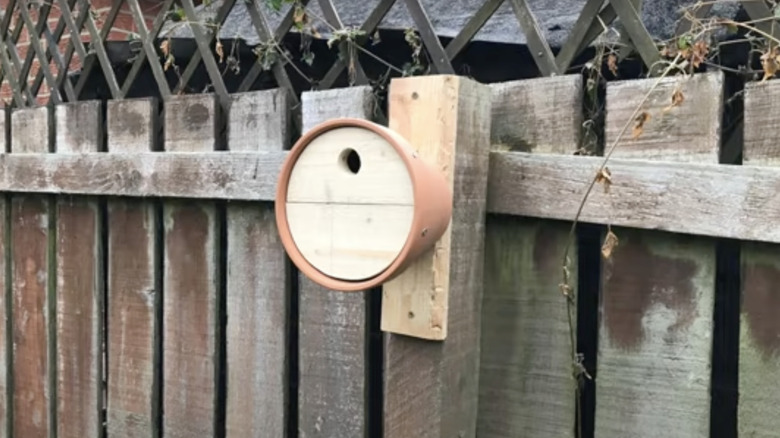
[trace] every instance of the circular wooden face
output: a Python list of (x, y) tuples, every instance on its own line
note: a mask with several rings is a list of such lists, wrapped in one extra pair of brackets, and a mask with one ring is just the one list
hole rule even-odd
[(343, 280), (354, 281), (369, 279), (387, 269), (400, 253), (408, 237), (412, 224), (414, 209), (412, 182), (404, 162), (390, 143), (376, 133), (360, 127), (342, 127), (327, 131), (312, 140), (297, 159), (290, 175), (285, 208), (290, 232), (297, 248), (308, 262), (326, 275)]

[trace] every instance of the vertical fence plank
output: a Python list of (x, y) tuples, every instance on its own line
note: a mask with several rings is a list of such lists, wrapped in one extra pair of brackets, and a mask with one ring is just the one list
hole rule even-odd
[[(777, 314), (780, 309), (780, 254), (777, 246), (745, 241), (742, 245), (742, 278), (740, 327), (738, 431), (740, 437), (774, 437), (780, 429), (780, 418), (777, 414), (780, 396), (775, 384), (780, 378), (780, 319)], [(747, 83), (745, 92), (744, 139), (743, 163), (749, 165), (763, 165), (780, 166), (780, 151), (776, 142), (780, 135), (780, 126), (776, 118), (780, 110), (780, 82)]]
[[(602, 275), (602, 294), (599, 345), (595, 434), (599, 437), (656, 436), (709, 436), (710, 414), (711, 365), (716, 258), (714, 239), (651, 231), (613, 229), (620, 241), (609, 260), (605, 260)], [(656, 80), (652, 79), (611, 83), (607, 89), (606, 142), (609, 147), (626, 123), (633, 124), (614, 152), (614, 157), (625, 157), (718, 163), (723, 93), (723, 74), (717, 72), (693, 76), (690, 80), (667, 77), (651, 94), (644, 108), (650, 116), (637, 139), (630, 139), (636, 123), (630, 117)], [(677, 89), (685, 96), (681, 105), (669, 108)]]
[[(432, 342), (388, 333), (385, 346), (385, 393), (384, 430), (386, 438), (427, 437), (474, 437), (476, 432), (478, 392), (480, 317), (483, 284), (485, 200), (486, 196), (491, 117), (491, 89), (468, 79), (455, 76), (428, 76), (394, 80), (390, 87), (389, 100), (390, 126), (414, 144), (440, 144), (439, 157), (450, 155), (449, 161), (427, 157), (446, 171), (453, 190), (453, 214), (450, 226), (450, 252), (448, 261), (437, 260), (424, 271), (419, 272), (421, 279), (430, 279), (432, 285), (442, 281), (436, 277), (445, 273), (449, 285), (447, 337), (443, 342)], [(383, 306), (389, 298), (383, 295)]]
[[(227, 208), (227, 321), (227, 383), (226, 432), (228, 437), (245, 437), (263, 435), (285, 438), (287, 434), (287, 408), (289, 388), (287, 384), (288, 310), (289, 289), (286, 256), (277, 234), (273, 204), (231, 203)], [(271, 151), (285, 149), (289, 138), (289, 108), (286, 91), (280, 89), (233, 95), (228, 124), (228, 146), (231, 151)]]
[[(218, 261), (219, 235), (217, 213), (215, 203), (210, 201), (194, 202), (187, 200), (166, 200), (163, 206), (164, 230), (163, 357), (163, 428), (165, 437), (216, 436), (216, 413), (218, 348), (217, 344), (219, 283)], [(165, 150), (169, 152), (212, 151), (217, 147), (218, 105), (214, 95), (182, 95), (165, 100)]]
[[(159, 392), (158, 381), (160, 363), (158, 349), (160, 321), (159, 317), (161, 294), (158, 235), (160, 225), (157, 220), (155, 205), (149, 200), (112, 199), (107, 203), (108, 253), (107, 331), (107, 403), (106, 428), (108, 436), (135, 437), (153, 437), (158, 435)], [(107, 109), (108, 152), (145, 152), (154, 149), (157, 117), (156, 102), (151, 99), (109, 101)]]
[[(567, 300), (560, 292), (562, 264), (571, 225), (559, 222), (488, 216), (486, 231), (485, 285), (482, 312), (482, 328), (479, 396), (478, 437), (530, 436), (573, 437), (575, 420), (575, 383), (572, 377), (571, 343), (567, 311)], [(507, 82), (493, 85), (493, 117), (491, 131), (492, 143), (506, 149), (542, 153), (570, 154), (578, 149), (581, 129), (582, 80), (580, 75)], [(570, 270), (576, 297), (577, 261), (576, 243), (570, 249)]]
[[(11, 350), (10, 307), (11, 299), (8, 288), (9, 284), (9, 277), (6, 269), (10, 267), (7, 250), (11, 248), (8, 241), (9, 236), (7, 200), (6, 194), (0, 194), (0, 438), (6, 438), (9, 434), (11, 394), (9, 390), (9, 366)], [(0, 154), (8, 151), (8, 145), (6, 139), (6, 130), (10, 128), (6, 122), (6, 111), (0, 107)]]
[[(51, 432), (53, 391), (52, 384), (52, 353), (51, 349), (52, 317), (50, 260), (51, 210), (48, 197), (36, 195), (19, 195), (13, 197), (11, 203), (12, 286), (13, 388), (13, 436), (46, 437)], [(50, 151), (51, 137), (49, 107), (40, 107), (32, 109), (20, 109), (13, 112), (11, 118), (11, 153), (44, 153)], [(31, 181), (36, 175), (30, 174)]]
[[(57, 438), (88, 438), (101, 436), (102, 427), (102, 370), (103, 276), (103, 253), (101, 232), (102, 222), (97, 201), (78, 197), (58, 196), (56, 204), (57, 272)], [(55, 149), (57, 153), (97, 152), (102, 138), (101, 101), (88, 101), (56, 106), (56, 136)]]
[[(314, 437), (363, 437), (366, 433), (366, 339), (366, 292), (347, 293), (328, 290), (317, 285), (301, 274), (299, 285), (300, 304), (299, 335), (299, 430), (301, 438)], [(303, 124), (304, 132), (331, 118), (346, 117), (369, 119), (373, 117), (373, 97), (370, 87), (360, 86), (354, 88), (304, 93), (302, 98)]]

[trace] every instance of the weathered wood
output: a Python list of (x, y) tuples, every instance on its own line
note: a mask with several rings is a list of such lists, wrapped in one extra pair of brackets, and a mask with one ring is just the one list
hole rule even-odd
[[(366, 331), (366, 292), (347, 293), (329, 290), (317, 285), (301, 274), (299, 280), (299, 413), (299, 432), (301, 437), (328, 436), (361, 437), (366, 435)], [(304, 131), (310, 130), (318, 124), (332, 118), (345, 117), (372, 119), (374, 109), (371, 87), (361, 86), (348, 89), (304, 93), (302, 97)]]
[[(219, 279), (218, 264), (219, 233), (216, 207), (213, 202), (198, 202), (171, 200), (163, 204), (164, 237), (163, 352), (163, 434), (168, 437), (215, 436), (217, 424), (216, 387), (218, 372)], [(214, 95), (185, 95), (173, 97), (166, 101), (165, 124), (165, 150), (182, 152), (214, 150), (217, 145), (217, 103)]]
[[(418, 274), (417, 281), (408, 283), (419, 287), (419, 293), (429, 296), (437, 285), (444, 285), (449, 294), (445, 302), (447, 339), (443, 342), (431, 342), (390, 333), (386, 336), (384, 382), (384, 437), (437, 437), (474, 436), (476, 432), (478, 391), (480, 316), (483, 282), (483, 264), (485, 205), (490, 128), (491, 88), (467, 79), (454, 76), (429, 76), (396, 80), (390, 85), (390, 123), (398, 132), (420, 144), (440, 142), (453, 144), (450, 180), (454, 186), (453, 215), (449, 231), (449, 250), (412, 267), (404, 274)], [(400, 288), (389, 291), (386, 284), (383, 294), (382, 325), (389, 309), (403, 309), (397, 295), (407, 292)], [(421, 314), (422, 319), (431, 315)]]
[[(108, 375), (106, 427), (108, 436), (139, 437), (157, 437), (160, 408), (159, 391), (160, 361), (158, 349), (160, 328), (159, 311), (161, 304), (161, 276), (158, 254), (161, 249), (158, 243), (159, 227), (154, 204), (145, 200), (110, 199), (107, 206), (108, 249), (107, 332), (107, 355)], [(108, 101), (107, 114), (109, 156), (116, 152), (134, 153), (150, 150), (154, 144), (156, 114), (155, 101), (150, 99)]]
[[(10, 234), (10, 218), (6, 194), (1, 194), (0, 199), (0, 438), (6, 438), (12, 435), (10, 429), (12, 395), (9, 376), (12, 342), (10, 327), (12, 298), (10, 284), (10, 274), (8, 270), (11, 266), (10, 259), (10, 246), (9, 242)], [(7, 113), (4, 109), (0, 109), (0, 151), (7, 152), (10, 145), (6, 142), (6, 132), (10, 127), (6, 120)]]
[[(51, 265), (50, 260), (53, 241), (51, 233), (51, 204), (45, 196), (19, 195), (11, 198), (11, 253), (12, 309), (13, 429), (14, 436), (45, 437), (52, 432), (54, 387), (52, 375), (53, 371), (52, 319), (53, 315)], [(11, 153), (48, 152), (50, 147), (49, 109), (45, 107), (15, 110), (11, 116)]]
[[(773, 219), (780, 216), (780, 174), (776, 168), (753, 166), (730, 166), (695, 164), (677, 164), (612, 158), (608, 165), (612, 180), (608, 194), (599, 185), (590, 193), (580, 218), (582, 222), (609, 224), (627, 227), (669, 231), (678, 233), (780, 243), (780, 231)], [(595, 157), (548, 157), (517, 153), (494, 153), (491, 162), (488, 211), (495, 213), (565, 220), (570, 220), (575, 216), (587, 186), (596, 174), (602, 159)]]
[[(572, 373), (572, 350), (567, 311), (567, 300), (560, 292), (564, 254), (569, 239), (570, 225), (561, 222), (489, 216), (486, 228), (484, 288), (480, 350), (479, 405), (477, 435), (481, 437), (531, 436), (574, 437), (576, 393)], [(578, 75), (519, 81), (493, 85), (493, 95), (491, 135), (494, 145), (542, 153), (572, 154), (579, 146), (581, 124), (582, 78)], [(577, 246), (571, 246), (569, 267), (572, 280), (577, 278)], [(572, 281), (573, 295), (577, 296), (577, 283)], [(573, 312), (576, 317), (576, 303)]]
[[(102, 435), (103, 381), (103, 305), (104, 301), (102, 241), (101, 234), (102, 221), (97, 201), (82, 198), (59, 196), (56, 202), (56, 270), (57, 292), (56, 296), (57, 320), (57, 438), (96, 438)], [(56, 134), (55, 151), (59, 154), (83, 152), (97, 152), (102, 138), (101, 101), (88, 101), (56, 106)]]
[[(589, 196), (581, 217), (582, 222), (662, 230), (690, 234), (780, 243), (780, 230), (767, 219), (780, 215), (780, 198), (775, 187), (780, 186), (780, 169), (753, 165), (736, 166), (696, 163), (680, 163), (613, 158), (608, 165), (613, 181), (607, 194), (598, 186)], [(287, 153), (223, 152), (183, 154), (167, 153), (70, 154), (0, 154), (0, 192), (95, 195), (134, 197), (168, 197), (241, 201), (274, 201), (278, 172)], [(576, 213), (588, 184), (596, 173), (602, 159), (597, 157), (549, 155), (519, 152), (491, 152), (487, 211), (493, 213), (564, 220), (571, 220)]]
[[(599, 342), (595, 437), (653, 436), (710, 436), (710, 388), (716, 259), (715, 240), (660, 232), (612, 228), (620, 242), (603, 264)], [(717, 72), (677, 81), (685, 99), (680, 105), (661, 115), (671, 102), (675, 91), (674, 82), (665, 81), (666, 99), (657, 90), (652, 100), (642, 107), (652, 115), (637, 138), (622, 137), (614, 156), (648, 157), (655, 160), (678, 161), (698, 160), (717, 164), (719, 155), (721, 111), (723, 102), (722, 73)], [(607, 145), (616, 141), (616, 133), (627, 123), (633, 123), (631, 115), (655, 79), (609, 84), (607, 90)], [(658, 140), (662, 138), (669, 142), (658, 148)]]
[[(227, 316), (227, 385), (226, 431), (227, 437), (243, 437), (263, 435), (285, 438), (287, 434), (287, 409), (289, 393), (287, 368), (288, 364), (289, 294), (287, 264), (284, 250), (278, 237), (273, 206), (267, 203), (231, 203), (227, 208)], [(289, 107), (286, 91), (279, 89), (233, 95), (228, 125), (228, 148), (232, 151), (283, 150), (289, 138)]]
[[(582, 121), (582, 115), (580, 109), (582, 105), (582, 81), (579, 76), (567, 75), (549, 78), (538, 78), (492, 84), (492, 112), (491, 141), (493, 149), (505, 151), (530, 152), (538, 154), (557, 154), (572, 155), (578, 146), (572, 146), (573, 142), (578, 142)], [(518, 114), (520, 108), (529, 109), (533, 107), (533, 111), (528, 110)], [(500, 185), (496, 184), (494, 190)]]
[[(32, 154), (17, 155), (10, 154), (0, 155), (0, 191), (31, 193), (62, 193), (92, 195), (147, 197), (177, 197), (237, 200), (274, 200), (277, 177), (287, 152), (261, 153), (222, 152), (200, 153), (168, 152), (163, 153), (150, 152), (146, 153)], [(149, 143), (139, 143), (132, 147), (149, 147)]]
[[(780, 428), (780, 417), (775, 413), (780, 400), (780, 395), (766, 382), (775, 381), (780, 377), (780, 327), (777, 316), (780, 293), (777, 288), (780, 277), (780, 257), (775, 246), (753, 243), (742, 243), (742, 292), (740, 324), (738, 425), (739, 437), (773, 437)], [(743, 163), (759, 166), (780, 166), (780, 152), (777, 148), (777, 140), (780, 129), (775, 116), (780, 112), (780, 86), (772, 81), (762, 83), (751, 83), (746, 86), (745, 97)]]

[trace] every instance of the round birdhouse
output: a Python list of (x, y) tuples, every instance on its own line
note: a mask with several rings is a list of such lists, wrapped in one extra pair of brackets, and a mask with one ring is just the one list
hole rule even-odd
[(432, 247), (448, 227), (452, 212), (452, 193), (443, 174), (420, 158), (409, 143), (394, 131), (366, 120), (345, 118), (328, 121), (313, 128), (300, 138), (286, 158), (279, 177), (275, 209), (278, 229), (284, 247), (293, 262), (304, 274), (315, 282), (330, 289), (345, 291), (365, 290), (394, 278), (419, 256)]

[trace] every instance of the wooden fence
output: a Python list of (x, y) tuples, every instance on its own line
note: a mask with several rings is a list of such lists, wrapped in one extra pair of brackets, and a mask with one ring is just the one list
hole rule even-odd
[[(160, 105), (152, 99), (82, 102), (9, 110), (2, 116), (5, 153), (0, 155), (2, 280), (0, 337), (0, 437), (226, 436), (231, 437), (576, 437), (575, 362), (587, 330), (576, 325), (597, 322), (583, 364), (595, 383), (595, 411), (583, 414), (595, 437), (704, 437), (713, 435), (717, 357), (712, 353), (724, 336), (718, 328), (717, 277), (728, 274), (717, 261), (717, 243), (725, 238), (741, 242), (741, 277), (735, 311), (741, 315), (725, 330), (738, 336), (738, 369), (730, 370), (739, 387), (738, 437), (773, 436), (780, 427), (774, 383), (780, 375), (780, 325), (776, 322), (780, 232), (774, 221), (780, 214), (778, 156), (780, 82), (748, 83), (745, 94), (743, 165), (720, 165), (724, 75), (716, 73), (608, 83), (605, 142), (618, 144), (608, 165), (611, 184), (595, 186), (582, 210), (582, 222), (605, 225), (620, 239), (603, 263), (582, 264), (581, 259), (598, 260), (598, 244), (571, 243), (571, 300), (580, 302), (570, 331), (566, 297), (561, 292), (563, 263), (572, 221), (603, 158), (573, 155), (581, 145), (583, 84), (579, 75), (480, 85), (464, 78), (441, 76), (400, 79), (438, 114), (417, 138), (448, 139), (466, 146), (455, 159), (469, 169), (454, 175), (456, 213), (453, 219), (448, 338), (438, 343), (379, 332), (382, 292), (342, 293), (322, 289), (297, 273), (287, 260), (276, 233), (273, 211), (276, 177), (291, 141), (289, 95), (280, 89), (234, 94), (225, 110), (214, 94), (171, 96)], [(302, 94), (303, 129), (334, 117), (374, 118), (375, 100), (369, 86)], [(390, 90), (390, 126), (406, 110)], [(443, 93), (430, 93), (448, 79), (458, 85)], [(649, 116), (640, 128), (634, 114), (638, 107)], [(490, 142), (489, 170), (479, 167), (479, 151), (487, 158)], [(480, 98), (492, 102), (492, 111), (480, 111)]]

